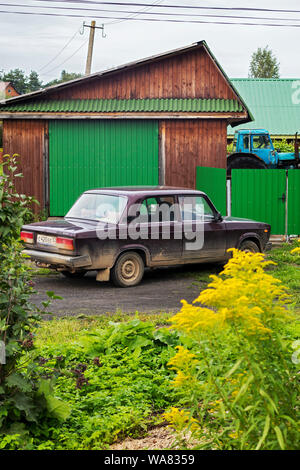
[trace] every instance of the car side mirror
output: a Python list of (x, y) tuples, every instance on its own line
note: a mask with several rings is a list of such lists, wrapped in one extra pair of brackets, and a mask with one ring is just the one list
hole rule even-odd
[(215, 215), (215, 221), (220, 222), (224, 219), (223, 218), (221, 214), (222, 213), (217, 212)]

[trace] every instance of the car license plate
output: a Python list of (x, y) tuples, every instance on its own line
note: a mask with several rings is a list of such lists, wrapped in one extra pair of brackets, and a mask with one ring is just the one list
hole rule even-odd
[(42, 245), (49, 246), (56, 246), (56, 238), (55, 236), (51, 236), (39, 234), (37, 236), (37, 243)]

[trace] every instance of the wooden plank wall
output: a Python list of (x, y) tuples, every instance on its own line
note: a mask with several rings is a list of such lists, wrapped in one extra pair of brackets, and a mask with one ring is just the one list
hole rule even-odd
[(161, 59), (157, 61), (130, 69), (117, 72), (106, 77), (92, 78), (84, 84), (80, 83), (71, 87), (55, 91), (48, 97), (52, 99), (135, 99), (158, 98), (207, 98), (236, 99), (236, 96), (216, 65), (204, 48), (201, 48), (175, 56)]
[(205, 119), (201, 120), (168, 120), (160, 122), (160, 133), (165, 136), (159, 140), (164, 147), (159, 153), (164, 155), (165, 179), (165, 184), (167, 185), (191, 188), (196, 188), (196, 166), (202, 166), (220, 168), (226, 168), (226, 148), (227, 124), (226, 120), (216, 120)]
[(40, 206), (34, 208), (37, 213), (42, 210), (44, 206), (44, 170), (43, 166), (44, 140), (44, 135), (47, 124), (47, 121), (37, 120), (4, 120), (3, 125), (3, 154), (20, 154), (18, 170), (23, 173), (23, 178), (16, 178), (16, 186), (19, 193), (26, 194), (34, 197), (40, 202)]
[[(47, 99), (129, 99), (162, 98), (206, 98), (237, 99), (235, 94), (214, 62), (204, 48), (200, 48), (120, 71), (106, 77), (94, 78), (65, 89), (64, 88), (49, 93)], [(160, 157), (165, 167), (161, 169), (159, 178), (169, 185), (195, 188), (196, 166), (207, 166), (226, 169), (226, 160), (227, 124), (226, 120), (208, 119), (175, 120), (160, 120), (160, 130), (164, 129), (164, 135), (159, 135), (164, 147), (160, 149)], [(47, 120), (20, 120), (14, 119), (4, 121), (3, 143), (4, 153), (17, 153), (21, 155), (20, 166), (24, 178), (17, 183), (19, 191), (36, 197), (44, 208), (44, 194), (48, 191), (45, 186), (43, 154), (44, 150), (44, 135), (47, 130)]]

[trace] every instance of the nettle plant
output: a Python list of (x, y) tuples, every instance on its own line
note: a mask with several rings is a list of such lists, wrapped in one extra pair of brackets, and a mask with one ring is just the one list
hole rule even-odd
[[(26, 428), (28, 424), (37, 425), (42, 417), (51, 416), (59, 418), (67, 417), (66, 409), (61, 414), (61, 403), (51, 395), (51, 388), (42, 380), (38, 380), (35, 373), (34, 356), (34, 336), (31, 331), (38, 325), (42, 311), (30, 302), (30, 297), (33, 292), (33, 283), (31, 277), (31, 271), (22, 254), (23, 246), (20, 240), (20, 228), (30, 213), (30, 208), (35, 201), (32, 197), (18, 194), (15, 188), (14, 179), (22, 176), (17, 170), (17, 155), (5, 155), (1, 167), (3, 171), (0, 181), (0, 328), (0, 448), (5, 448), (6, 443), (18, 442), (28, 434)], [(44, 302), (44, 308), (48, 307), (49, 302)], [(54, 297), (53, 293), (49, 293), (50, 297)]]
[(254, 254), (232, 249), (232, 257), (219, 275), (211, 276), (212, 281), (191, 305), (184, 301), (181, 311), (171, 319), (172, 327), (185, 335), (185, 341), (168, 364), (177, 374), (172, 384), (182, 395), (183, 409), (173, 408), (164, 415), (171, 425), (177, 431), (178, 437), (190, 436), (197, 449), (299, 449), (299, 384), (297, 376), (297, 366), (291, 359), (292, 349), (291, 342), (286, 337), (285, 328), (288, 322), (294, 321), (291, 301), (284, 286), (264, 269), (273, 262), (266, 261), (261, 253)]

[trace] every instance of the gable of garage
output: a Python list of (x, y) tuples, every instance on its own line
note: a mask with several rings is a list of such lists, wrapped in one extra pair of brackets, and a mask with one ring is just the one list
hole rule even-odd
[[(229, 122), (233, 125), (251, 120), (250, 112), (209, 49), (203, 41), (193, 45), (41, 90), (7, 101), (0, 106), (0, 118), (4, 119), (4, 151), (10, 153), (18, 152), (21, 156), (21, 171), (29, 173), (33, 160), (41, 159), (39, 167), (34, 166), (34, 177), (40, 187), (34, 194), (46, 207), (53, 199), (50, 192), (55, 190), (56, 201), (75, 184), (78, 188), (78, 193), (92, 183), (86, 175), (88, 171), (99, 176), (92, 184), (99, 186), (119, 184), (119, 178), (111, 179), (107, 175), (127, 175), (121, 184), (170, 184), (193, 187), (195, 183), (195, 166), (225, 166), (226, 162), (226, 127)], [(119, 157), (115, 158), (112, 149), (120, 148)], [(103, 161), (102, 174), (96, 165)], [(83, 177), (87, 185), (78, 184)], [(121, 152), (127, 155), (126, 160), (122, 158)], [(24, 121), (26, 127), (30, 132), (24, 132)], [(139, 154), (138, 167), (136, 156), (138, 150)], [(22, 139), (16, 139), (16, 135), (20, 135)], [(32, 194), (28, 188), (25, 192)], [(37, 125), (42, 121), (44, 126)], [(97, 139), (102, 134), (102, 140)]]

